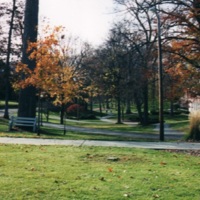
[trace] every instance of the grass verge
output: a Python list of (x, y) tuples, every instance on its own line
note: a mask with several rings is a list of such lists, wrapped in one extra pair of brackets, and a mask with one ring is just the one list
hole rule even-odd
[[(8, 145), (0, 145), (0, 186), (1, 190), (0, 195), (0, 199), (10, 200), (15, 199), (27, 199), (31, 200), (40, 199), (46, 200), (69, 199), (83, 199), (92, 200), (94, 199), (103, 200), (107, 199), (112, 200), (134, 199), (142, 200), (164, 199), (200, 200), (200, 191), (199, 180), (200, 176), (199, 169), (199, 158), (182, 154), (172, 153), (161, 151), (124, 148), (92, 147), (75, 147), (53, 146)], [(109, 159), (114, 157), (115, 159)]]

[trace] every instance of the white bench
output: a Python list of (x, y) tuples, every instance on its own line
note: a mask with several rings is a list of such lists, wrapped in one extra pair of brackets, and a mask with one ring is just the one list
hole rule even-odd
[(11, 131), (12, 127), (16, 126), (29, 127), (33, 127), (33, 132), (36, 132), (37, 128), (37, 118), (24, 117), (20, 117), (12, 116), (9, 122), (9, 131)]

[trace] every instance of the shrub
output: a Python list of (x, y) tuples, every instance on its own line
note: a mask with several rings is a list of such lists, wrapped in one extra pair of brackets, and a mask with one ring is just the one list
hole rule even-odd
[(94, 113), (92, 113), (86, 110), (85, 107), (78, 104), (73, 104), (68, 107), (66, 112), (67, 112), (69, 118), (74, 118), (74, 117), (78, 119), (88, 119), (90, 120), (97, 119)]
[(136, 122), (140, 121), (140, 119), (138, 115), (138, 114), (133, 113), (133, 114), (128, 115), (127, 120), (130, 121)]
[(159, 115), (159, 111), (155, 110), (151, 110), (150, 113), (152, 115)]
[(77, 115), (77, 112), (83, 112), (84, 111), (84, 107), (78, 104), (74, 104), (70, 105), (67, 109), (67, 114), (75, 116)]
[(189, 132), (188, 139), (197, 140), (197, 141), (200, 140), (200, 111), (192, 111), (194, 112), (190, 113), (189, 117), (190, 127)]
[(93, 114), (83, 114), (80, 116), (80, 120), (81, 119), (93, 120), (97, 119), (95, 115)]

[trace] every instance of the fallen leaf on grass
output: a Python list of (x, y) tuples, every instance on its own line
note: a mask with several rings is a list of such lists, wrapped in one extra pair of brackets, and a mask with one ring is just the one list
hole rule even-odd
[(100, 178), (101, 181), (105, 181), (105, 178), (103, 177)]
[(35, 171), (35, 168), (33, 167), (32, 166), (31, 171)]
[(101, 190), (100, 189), (96, 187), (92, 188), (97, 191)]
[(126, 193), (122, 196), (126, 197), (130, 197), (130, 195)]
[(164, 166), (168, 164), (165, 162), (160, 162), (160, 165)]
[(158, 198), (161, 197), (157, 194), (153, 195), (154, 198)]
[(113, 168), (108, 168), (109, 173), (110, 172), (113, 172)]

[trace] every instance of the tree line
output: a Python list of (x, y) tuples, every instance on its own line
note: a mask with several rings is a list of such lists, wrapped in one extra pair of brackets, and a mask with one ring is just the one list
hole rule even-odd
[[(21, 2), (13, 0), (13, 7), (4, 5), (9, 12), (3, 13), (4, 9), (0, 8), (1, 13), (0, 17), (5, 19), (5, 15), (14, 16), (13, 23), (10, 19), (8, 24), (11, 29), (16, 30), (16, 34), (22, 38), (20, 48), (14, 48), (14, 42), (11, 42), (12, 48), (1, 52), (1, 65), (6, 80), (13, 85), (19, 95), (19, 106), (18, 115), (25, 117), (32, 117), (36, 115), (36, 99), (42, 94), (47, 95), (55, 104), (60, 106), (62, 120), (67, 104), (81, 102), (87, 104), (89, 110), (93, 110), (93, 104), (94, 100), (99, 103), (100, 113), (104, 103), (109, 110), (111, 99), (115, 101), (118, 114), (118, 123), (122, 123), (123, 113), (131, 113), (132, 104), (136, 107), (140, 122), (145, 125), (150, 122), (149, 115), (149, 111), (157, 112), (158, 75), (157, 58), (158, 47), (157, 43), (159, 35), (162, 43), (163, 67), (162, 79), (163, 77), (164, 100), (170, 103), (170, 108), (171, 114), (173, 114), (174, 103), (178, 102), (187, 90), (194, 96), (199, 96), (199, 65), (200, 5), (200, 0), (156, 0), (152, 1), (148, 0), (114, 0), (116, 4), (116, 12), (123, 16), (120, 20), (115, 22), (110, 29), (109, 35), (102, 45), (95, 48), (86, 43), (82, 46), (81, 50), (77, 52), (72, 51), (74, 43), (69, 43), (69, 38), (64, 32), (62, 27), (47, 28), (43, 31), (43, 35), (38, 36), (38, 22), (39, 0), (26, 0), (24, 6), (24, 10), (18, 10), (14, 5)], [(9, 53), (13, 56), (17, 53), (19, 58), (16, 65), (11, 69), (9, 62), (5, 62), (4, 58), (10, 56), (5, 54), (5, 52)], [(8, 39), (3, 40), (3, 27), (1, 27), (0, 35), (2, 39), (2, 51), (7, 46), (3, 43), (9, 44)], [(158, 20), (160, 20), (160, 25), (161, 33), (158, 32), (157, 27)], [(14, 34), (10, 33), (13, 38)]]

